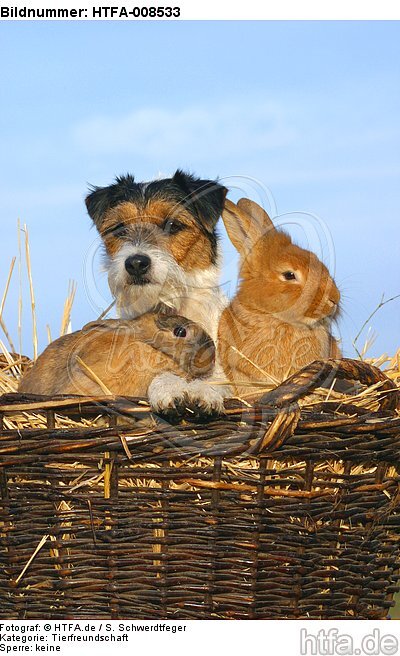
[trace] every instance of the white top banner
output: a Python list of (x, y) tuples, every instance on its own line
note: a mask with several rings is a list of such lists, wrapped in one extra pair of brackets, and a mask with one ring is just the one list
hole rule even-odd
[(83, 0), (9, 0), (0, 0), (0, 20), (117, 20), (121, 21), (144, 20), (327, 20), (400, 20), (400, 3), (393, 0), (382, 0), (378, 3), (370, 0), (366, 2), (359, 0), (338, 0), (327, 2), (319, 0), (281, 0), (277, 2), (262, 2), (258, 0), (247, 0), (233, 3), (226, 0), (159, 0), (100, 0), (88, 3)]

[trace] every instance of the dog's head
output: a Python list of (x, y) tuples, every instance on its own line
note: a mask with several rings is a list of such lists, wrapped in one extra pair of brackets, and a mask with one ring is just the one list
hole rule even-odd
[(227, 189), (215, 181), (200, 179), (179, 170), (170, 178), (136, 183), (131, 174), (116, 178), (116, 183), (106, 187), (94, 187), (86, 199), (87, 209), (104, 242), (110, 287), (120, 306), (122, 313), (130, 315), (141, 314), (156, 306), (160, 301), (179, 309), (179, 299), (186, 294), (187, 281), (191, 274), (204, 272), (217, 265), (217, 242), (216, 225), (223, 208)]

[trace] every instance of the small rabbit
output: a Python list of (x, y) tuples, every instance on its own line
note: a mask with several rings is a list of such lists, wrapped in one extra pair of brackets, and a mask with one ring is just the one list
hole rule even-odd
[(291, 238), (283, 231), (275, 228), (267, 213), (255, 203), (247, 199), (241, 199), (236, 205), (227, 199), (222, 217), (229, 236), (240, 255), (240, 268), (238, 289), (235, 296), (223, 312), (219, 324), (218, 347), (219, 356), (226, 375), (238, 395), (254, 400), (262, 395), (261, 387), (253, 384), (263, 382), (276, 384), (317, 358), (340, 357), (340, 349), (330, 330), (331, 321), (338, 312), (340, 293), (326, 267), (315, 254), (292, 243)]
[(59, 338), (50, 344), (20, 381), (19, 392), (43, 395), (70, 394), (89, 395), (103, 395), (107, 393), (128, 396), (146, 396), (151, 382), (161, 371), (170, 371), (186, 380), (197, 379), (209, 375), (214, 368), (215, 350), (213, 341), (196, 323), (180, 316), (154, 312), (131, 320), (106, 320), (87, 324), (83, 329)]

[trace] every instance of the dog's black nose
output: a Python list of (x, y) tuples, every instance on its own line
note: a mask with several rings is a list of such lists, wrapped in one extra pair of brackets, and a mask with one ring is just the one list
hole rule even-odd
[(149, 270), (151, 265), (151, 261), (150, 257), (144, 254), (136, 254), (129, 257), (125, 260), (125, 268), (129, 275), (133, 276), (135, 278), (139, 278), (145, 274)]

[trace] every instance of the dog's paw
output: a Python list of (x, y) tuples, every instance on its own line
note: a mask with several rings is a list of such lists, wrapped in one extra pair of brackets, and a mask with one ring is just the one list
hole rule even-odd
[(155, 377), (149, 386), (148, 391), (149, 402), (153, 410), (158, 413), (173, 415), (175, 414), (180, 415), (184, 407), (189, 384), (185, 379), (169, 372), (165, 372)]
[(188, 383), (187, 396), (190, 409), (198, 414), (209, 415), (217, 415), (224, 412), (224, 393), (218, 386), (214, 386), (209, 382), (203, 380), (197, 379)]
[(184, 417), (189, 420), (199, 420), (221, 414), (224, 410), (224, 389), (199, 379), (188, 382), (184, 379), (174, 374), (166, 372), (154, 378), (148, 389), (148, 396), (151, 407), (155, 412), (163, 415), (172, 421)]

